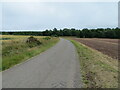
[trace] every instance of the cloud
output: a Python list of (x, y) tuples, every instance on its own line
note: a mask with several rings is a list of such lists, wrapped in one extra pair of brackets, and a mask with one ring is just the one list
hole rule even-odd
[(118, 2), (120, 0), (1, 0), (1, 2)]
[(51, 29), (55, 27), (58, 28), (66, 28), (64, 27), (73, 28), (71, 27), (80, 28), (85, 28), (85, 27), (89, 28), (108, 27), (117, 27), (117, 21), (118, 13), (117, 3), (112, 3), (114, 2), (108, 3), (100, 3), (96, 2), (82, 3), (81, 2), (77, 3), (64, 3), (46, 2), (34, 3), (30, 3), (26, 2), (22, 3), (10, 2), (12, 3), (3, 3), (3, 28), (7, 30), (9, 29), (11, 30), (15, 29), (19, 29), (23, 30), (26, 29), (30, 30), (41, 29), (39, 30), (47, 29)]
[(0, 30), (2, 30), (2, 3), (0, 3)]

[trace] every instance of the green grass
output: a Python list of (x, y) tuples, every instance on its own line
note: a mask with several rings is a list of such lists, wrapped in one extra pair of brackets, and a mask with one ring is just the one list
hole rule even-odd
[(25, 61), (30, 58), (34, 56), (39, 54), (44, 51), (56, 44), (59, 40), (59, 38), (54, 38), (54, 37), (48, 40), (46, 40), (42, 38), (38, 38), (38, 41), (39, 39), (42, 43), (41, 45), (30, 48), (26, 42), (25, 43), (26, 39), (27, 38), (25, 38), (18, 40), (13, 40), (5, 42), (2, 43), (2, 67), (0, 69), (3, 70), (9, 69), (11, 67), (24, 61)]
[(0, 38), (0, 40), (10, 40), (12, 38)]
[(84, 86), (82, 87), (87, 88), (118, 88), (118, 60), (113, 59), (103, 54), (102, 53), (92, 49), (76, 41), (72, 40), (71, 41), (75, 46), (77, 50), (79, 56), (80, 64), (80, 70), (82, 74), (82, 79)]

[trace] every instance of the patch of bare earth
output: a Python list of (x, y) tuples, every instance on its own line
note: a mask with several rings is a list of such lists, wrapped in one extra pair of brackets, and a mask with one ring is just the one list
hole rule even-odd
[(85, 44), (85, 45), (97, 50), (103, 53), (104, 54), (105, 54), (115, 59), (118, 59), (118, 39), (105, 39), (91, 38), (93, 39), (87, 38), (74, 38), (72, 39), (81, 42), (79, 43)]

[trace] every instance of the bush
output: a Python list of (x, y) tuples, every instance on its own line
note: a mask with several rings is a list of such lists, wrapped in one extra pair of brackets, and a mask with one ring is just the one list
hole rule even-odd
[(58, 35), (52, 35), (52, 37), (58, 37)]
[(43, 44), (38, 40), (36, 40), (38, 39), (33, 37), (33, 36), (30, 36), (27, 40), (26, 42), (31, 49), (33, 47), (36, 46)]
[(46, 37), (42, 39), (48, 40), (52, 39), (50, 38), (52, 37)]

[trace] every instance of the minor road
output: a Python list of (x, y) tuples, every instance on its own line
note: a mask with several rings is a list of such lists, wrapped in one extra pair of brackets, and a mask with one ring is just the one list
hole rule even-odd
[(61, 38), (59, 42), (53, 47), (37, 56), (36, 56), (21, 64), (13, 67), (8, 70), (4, 71), (2, 74), (2, 84), (3, 88), (80, 88), (82, 85), (81, 81), (80, 66), (76, 51), (74, 45), (69, 41)]

